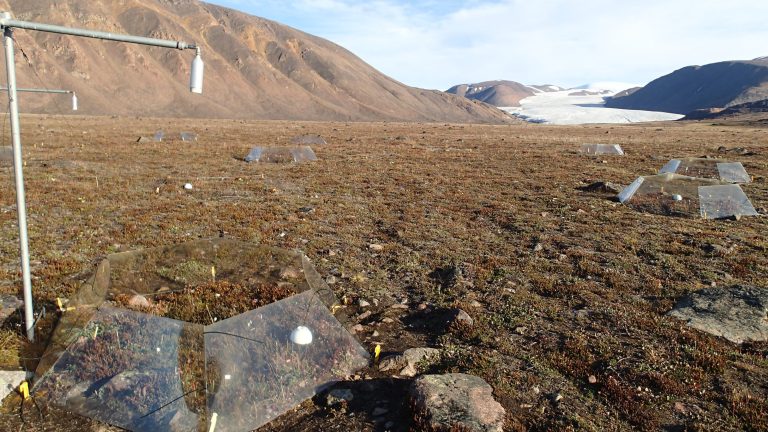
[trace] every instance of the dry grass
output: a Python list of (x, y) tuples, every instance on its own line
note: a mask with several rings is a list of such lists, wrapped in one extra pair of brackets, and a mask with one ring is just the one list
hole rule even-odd
[[(690, 329), (665, 315), (681, 295), (710, 285), (763, 284), (768, 270), (768, 244), (765, 218), (714, 221), (641, 214), (612, 201), (610, 195), (581, 192), (576, 188), (597, 180), (628, 184), (638, 175), (655, 173), (669, 158), (714, 155), (718, 146), (750, 148), (758, 155), (738, 158), (756, 181), (744, 189), (758, 209), (768, 208), (768, 129), (746, 125), (681, 124), (563, 127), (524, 125), (490, 126), (427, 124), (254, 122), (227, 121), (191, 122), (157, 119), (46, 117), (27, 116), (23, 121), (34, 284), (38, 305), (52, 305), (55, 297), (71, 295), (104, 254), (219, 235), (305, 251), (322, 275), (337, 275), (336, 295), (380, 301), (360, 338), (372, 344), (371, 332), (376, 329), (386, 351), (426, 344), (441, 346), (445, 355), (433, 372), (461, 371), (484, 376), (509, 414), (508, 428), (538, 430), (615, 430), (672, 428), (678, 430), (766, 430), (768, 419), (760, 404), (768, 397), (768, 363), (763, 345), (740, 347)], [(365, 410), (356, 416), (340, 416), (314, 404), (304, 404), (297, 412), (276, 421), (267, 430), (381, 430)], [(246, 164), (240, 161), (251, 146), (285, 144), (292, 136), (319, 133), (330, 143), (314, 149), (320, 161), (297, 165)], [(0, 189), (0, 291), (19, 291), (14, 201), (10, 187)], [(437, 329), (415, 306), (424, 301), (436, 311), (461, 305), (475, 320), (474, 328)], [(167, 134), (188, 129), (199, 133), (200, 142), (134, 143), (139, 134), (149, 136), (162, 127)], [(621, 143), (628, 156), (595, 158), (577, 154), (580, 143)], [(406, 429), (413, 416), (393, 409), (389, 419)], [(387, 305), (406, 298), (412, 309), (393, 315)], [(12, 184), (11, 171), (0, 167), (1, 183)], [(447, 269), (460, 269), (460, 278), (441, 278)], [(391, 401), (404, 395), (384, 392), (376, 396)], [(395, 322), (375, 327), (376, 321), (391, 315)], [(186, 181), (195, 185), (192, 191), (182, 190)], [(384, 245), (380, 252), (368, 247), (373, 243)]]

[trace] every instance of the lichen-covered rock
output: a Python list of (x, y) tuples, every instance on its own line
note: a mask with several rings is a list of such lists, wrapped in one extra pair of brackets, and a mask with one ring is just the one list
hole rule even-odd
[(457, 430), (477, 432), (502, 432), (505, 418), (505, 409), (493, 398), (491, 386), (479, 377), (465, 374), (447, 374), (443, 375), (424, 375), (416, 379), (412, 385), (410, 392), (413, 406), (417, 414), (417, 420), (424, 429), (436, 431), (444, 431)]
[(418, 372), (418, 364), (426, 362), (432, 362), (439, 359), (440, 355), (440, 350), (433, 348), (412, 348), (404, 351), (402, 354), (396, 354), (383, 358), (379, 364), (379, 370), (384, 371), (397, 370), (401, 376), (414, 377)]
[(669, 315), (685, 321), (689, 326), (714, 335), (723, 337), (735, 343), (741, 343), (747, 341), (763, 341), (768, 340), (768, 289), (748, 286), (738, 286), (730, 288), (707, 288), (694, 293), (680, 300), (674, 309), (670, 311)]

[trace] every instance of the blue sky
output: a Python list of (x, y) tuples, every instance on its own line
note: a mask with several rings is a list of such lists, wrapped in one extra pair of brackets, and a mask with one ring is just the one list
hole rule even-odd
[(339, 0), (208, 0), (214, 3), (273, 20), (330, 40), (348, 49), (384, 73), (408, 85), (444, 90), (455, 84), (497, 79), (508, 79), (530, 84), (553, 84), (570, 86), (609, 81), (641, 84), (685, 66), (734, 59), (750, 59), (768, 54), (768, 0), (479, 0), (457, 1), (422, 0), (412, 1), (383, 0), (361, 1)]

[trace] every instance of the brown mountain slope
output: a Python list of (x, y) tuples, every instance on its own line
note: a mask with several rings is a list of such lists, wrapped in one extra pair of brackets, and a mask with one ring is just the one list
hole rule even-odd
[(698, 110), (713, 108), (725, 108), (735, 105), (768, 99), (768, 58), (760, 58), (750, 61), (731, 61), (715, 63), (702, 66), (692, 66), (681, 69), (653, 81), (644, 87), (629, 94), (617, 95), (607, 101), (606, 107), (671, 112), (685, 114)]
[(455, 94), (461, 96), (474, 100), (478, 100), (499, 107), (510, 107), (519, 106), (520, 100), (533, 95), (537, 92), (532, 88), (517, 82), (504, 80), (498, 80), (471, 84), (463, 84), (457, 85), (447, 90), (447, 93)]
[[(202, 47), (206, 68), (204, 96), (190, 94), (187, 89), (192, 52), (149, 47), (21, 30), (15, 30), (16, 45), (25, 51), (34, 67), (29, 67), (21, 53), (17, 52), (19, 86), (72, 89), (77, 92), (82, 114), (105, 114), (267, 119), (448, 121), (455, 122), (509, 122), (506, 114), (490, 106), (439, 92), (408, 87), (382, 74), (343, 48), (328, 41), (271, 21), (194, 0), (70, 0), (66, 2), (51, 2), (47, 0), (0, 0), (0, 8), (11, 11), (16, 19), (193, 42)], [(20, 98), (22, 112), (68, 112), (68, 102), (60, 96), (26, 94)]]

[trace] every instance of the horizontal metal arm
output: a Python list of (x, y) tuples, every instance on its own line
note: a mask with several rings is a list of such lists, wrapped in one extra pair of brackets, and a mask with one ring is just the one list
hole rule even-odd
[[(16, 90), (17, 92), (40, 93), (64, 94), (71, 94), (75, 91), (67, 90), (57, 90), (39, 89), (17, 88)], [(6, 87), (0, 87), (0, 91), (6, 92), (9, 89)]]
[(40, 31), (44, 32), (86, 37), (114, 41), (169, 48), (173, 48), (182, 50), (187, 49), (195, 49), (197, 45), (179, 41), (174, 41), (105, 32), (83, 29), (72, 28), (61, 26), (22, 21), (15, 20), (8, 18), (0, 17), (0, 27), (6, 27)]

